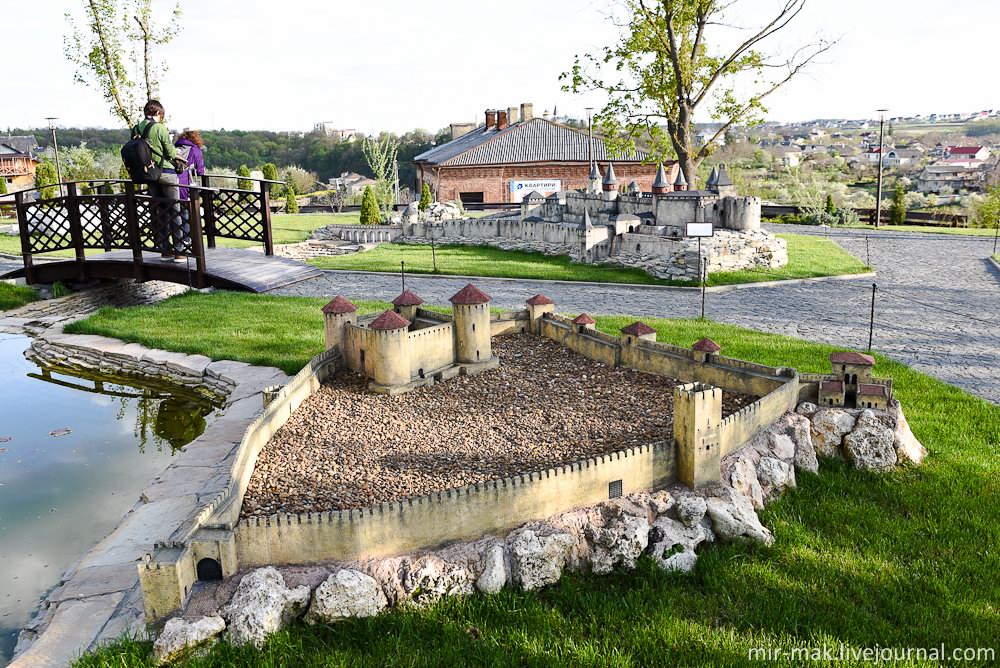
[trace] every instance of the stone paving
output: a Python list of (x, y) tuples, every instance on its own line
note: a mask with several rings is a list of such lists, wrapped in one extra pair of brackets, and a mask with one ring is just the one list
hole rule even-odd
[[(987, 260), (992, 250), (993, 238), (894, 232), (870, 232), (867, 251), (864, 230), (830, 230), (829, 235), (850, 252), (867, 261), (878, 271), (874, 348), (923, 371), (999, 404), (1000, 400), (1000, 274)], [(800, 283), (774, 287), (747, 288), (707, 295), (706, 315), (714, 320), (866, 350), (871, 297), (870, 279)], [(593, 284), (482, 278), (474, 281), (493, 297), (495, 306), (522, 307), (526, 297), (542, 291), (553, 299), (561, 312), (620, 313), (641, 316), (691, 317), (699, 315), (700, 295), (694, 291)], [(278, 290), (280, 294), (331, 297), (339, 293), (349, 297), (390, 300), (400, 293), (399, 276), (346, 272), (324, 272), (324, 276)], [(420, 277), (408, 275), (406, 284), (429, 303), (443, 303), (468, 281), (460, 278)], [(824, 234), (815, 228), (784, 225), (769, 227), (776, 232)]]

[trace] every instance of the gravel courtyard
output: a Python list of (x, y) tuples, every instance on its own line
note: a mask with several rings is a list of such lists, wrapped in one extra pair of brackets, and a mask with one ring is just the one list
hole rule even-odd
[[(473, 377), (460, 377), (393, 398), (366, 392), (367, 380), (350, 373), (342, 373), (303, 404), (263, 450), (256, 465), (243, 506), (243, 516), (355, 508), (550, 467), (633, 446), (663, 440), (672, 436), (672, 394), (675, 380), (625, 369), (609, 369), (537, 336), (520, 335), (494, 339), (494, 349), (501, 359), (501, 368)], [(754, 400), (750, 396), (724, 394), (723, 414), (728, 415)]]

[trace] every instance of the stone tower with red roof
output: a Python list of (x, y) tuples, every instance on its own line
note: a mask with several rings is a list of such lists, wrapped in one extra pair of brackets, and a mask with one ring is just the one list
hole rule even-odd
[(454, 351), (456, 363), (462, 366), (464, 372), (468, 374), (475, 373), (488, 367), (497, 366), (492, 352), (490, 314), (489, 305), (490, 297), (470, 283), (450, 298), (453, 308), (454, 340)]

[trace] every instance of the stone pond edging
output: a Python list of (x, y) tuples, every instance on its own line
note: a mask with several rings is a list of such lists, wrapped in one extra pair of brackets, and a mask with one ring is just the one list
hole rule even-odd
[(288, 381), (287, 374), (277, 369), (229, 361), (213, 361), (207, 357), (155, 350), (139, 345), (99, 336), (62, 334), (54, 328), (38, 333), (28, 353), (40, 361), (69, 370), (110, 371), (202, 389), (225, 398), (224, 408), (202, 435), (174, 457), (172, 463), (150, 483), (116, 528), (66, 571), (57, 588), (47, 596), (38, 615), (21, 633), (11, 668), (36, 668), (40, 666), (64, 666), (83, 651), (127, 633), (145, 635), (146, 627), (137, 564), (159, 542), (191, 523), (229, 487), (231, 471), (246, 429), (262, 410), (265, 390)]

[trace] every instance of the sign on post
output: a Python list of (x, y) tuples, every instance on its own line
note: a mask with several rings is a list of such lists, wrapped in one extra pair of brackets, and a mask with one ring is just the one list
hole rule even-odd
[(713, 237), (713, 226), (711, 222), (690, 222), (686, 224), (686, 236), (692, 238), (696, 238)]

